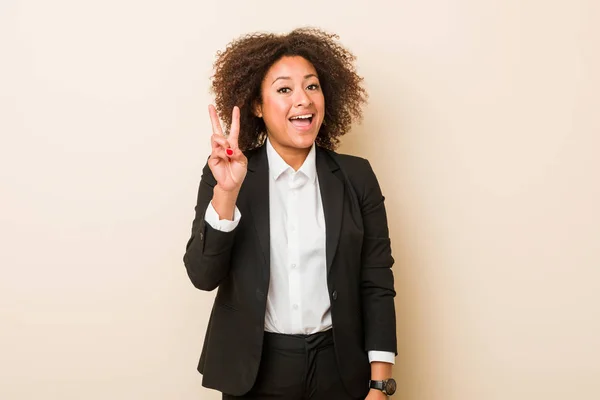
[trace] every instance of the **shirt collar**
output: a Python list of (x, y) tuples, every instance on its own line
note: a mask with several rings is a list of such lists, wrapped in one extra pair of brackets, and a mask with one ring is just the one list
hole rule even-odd
[[(277, 180), (283, 173), (289, 169), (293, 172), (293, 170), (281, 157), (273, 147), (268, 138), (267, 139), (267, 158), (270, 172), (274, 180)], [(315, 144), (314, 142), (304, 162), (297, 172), (301, 172), (308, 177), (308, 182), (313, 182), (316, 177), (316, 153)]]

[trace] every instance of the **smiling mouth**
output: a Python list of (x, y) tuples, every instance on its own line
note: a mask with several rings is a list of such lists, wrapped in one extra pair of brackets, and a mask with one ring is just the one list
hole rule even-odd
[(302, 115), (296, 116), (289, 118), (289, 120), (295, 128), (301, 129), (301, 130), (309, 128), (311, 125), (313, 120), (314, 114), (306, 114)]

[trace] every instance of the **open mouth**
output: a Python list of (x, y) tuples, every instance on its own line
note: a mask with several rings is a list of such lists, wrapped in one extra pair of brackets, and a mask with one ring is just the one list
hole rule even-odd
[(289, 118), (289, 120), (294, 127), (302, 130), (305, 129), (309, 128), (311, 126), (314, 115), (312, 114), (302, 114), (304, 115), (300, 115)]

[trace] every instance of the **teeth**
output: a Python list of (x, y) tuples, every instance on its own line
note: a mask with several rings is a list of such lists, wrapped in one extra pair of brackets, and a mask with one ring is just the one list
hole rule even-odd
[(312, 114), (308, 114), (310, 115), (306, 115), (296, 116), (289, 119), (307, 119), (312, 117)]

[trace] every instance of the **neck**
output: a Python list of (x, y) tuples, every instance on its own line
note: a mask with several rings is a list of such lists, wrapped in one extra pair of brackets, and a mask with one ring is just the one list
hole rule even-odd
[(299, 148), (282, 146), (274, 141), (270, 142), (274, 149), (285, 162), (296, 171), (302, 166), (308, 155), (312, 147), (304, 148)]

